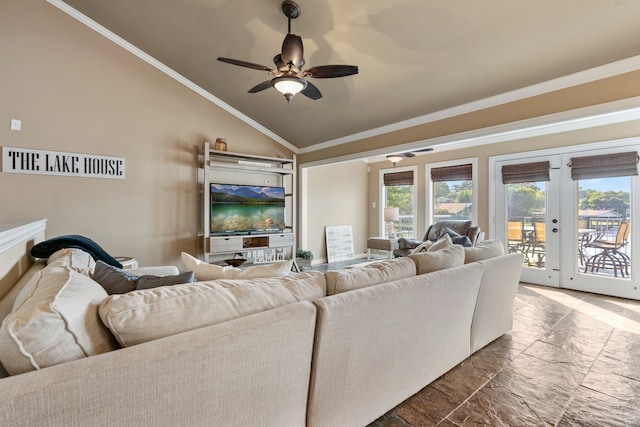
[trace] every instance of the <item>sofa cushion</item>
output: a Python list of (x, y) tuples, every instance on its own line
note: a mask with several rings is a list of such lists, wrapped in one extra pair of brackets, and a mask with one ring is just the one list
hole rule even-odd
[(453, 244), (458, 244), (464, 247), (471, 247), (472, 245), (471, 240), (465, 235), (461, 235), (455, 231), (447, 227), (445, 227), (438, 238), (442, 238), (445, 234), (452, 238), (451, 239)]
[(249, 279), (258, 278), (281, 277), (288, 275), (291, 270), (293, 260), (262, 265), (249, 266), (244, 268), (237, 268), (229, 266), (221, 266), (206, 263), (194, 257), (187, 253), (182, 252), (181, 257), (185, 267), (195, 273), (196, 280), (201, 281), (224, 279)]
[(0, 360), (8, 372), (13, 375), (62, 363), (110, 351), (118, 347), (109, 331), (100, 320), (98, 313), (98, 306), (107, 295), (103, 288), (89, 277), (79, 273), (69, 266), (59, 266), (55, 262), (35, 274), (23, 290), (14, 303), (14, 310), (5, 318), (0, 329)]
[(324, 274), (316, 271), (292, 274), (286, 277), (245, 280), (224, 280), (208, 282), (199, 282), (145, 290), (138, 290), (125, 294), (108, 296), (101, 305), (99, 310), (100, 316), (122, 346), (130, 346), (237, 318), (303, 300), (313, 300), (326, 295), (326, 283)]
[(437, 251), (430, 251), (417, 253), (409, 255), (409, 258), (415, 262), (418, 275), (457, 266), (465, 264), (464, 263), (465, 256), (463, 247), (459, 245), (452, 245)]
[(504, 255), (504, 247), (501, 241), (497, 239), (489, 239), (478, 243), (475, 247), (464, 247), (465, 255), (465, 264), (468, 263)]
[(334, 271), (329, 271), (325, 273), (327, 284), (327, 294), (331, 295), (356, 289), (367, 287), (416, 275), (416, 263), (406, 257), (393, 259), (375, 262), (364, 266), (350, 268), (346, 268)]
[(93, 279), (101, 285), (109, 295), (126, 293), (138, 289), (148, 289), (156, 287), (187, 283), (191, 283), (195, 281), (194, 273), (191, 271), (175, 275), (160, 276), (154, 275), (143, 275), (139, 276), (128, 271), (107, 264), (101, 261), (97, 261), (93, 275)]

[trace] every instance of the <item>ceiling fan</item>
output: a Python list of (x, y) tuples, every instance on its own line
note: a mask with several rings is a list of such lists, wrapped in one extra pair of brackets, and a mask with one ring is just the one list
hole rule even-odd
[(405, 152), (387, 155), (386, 158), (392, 162), (395, 165), (404, 158), (411, 158), (416, 156), (415, 152), (416, 153), (427, 152), (433, 151), (433, 147), (429, 147), (427, 148), (421, 149)]
[(322, 94), (317, 87), (308, 81), (306, 77), (321, 78), (332, 78), (348, 76), (358, 73), (358, 67), (350, 65), (329, 65), (317, 66), (302, 70), (305, 63), (303, 55), (303, 45), (301, 37), (291, 33), (291, 19), (297, 18), (300, 13), (300, 8), (294, 1), (286, 0), (282, 2), (282, 11), (288, 19), (288, 32), (283, 42), (281, 53), (274, 56), (275, 69), (266, 66), (229, 58), (217, 57), (219, 61), (243, 67), (266, 71), (274, 77), (255, 86), (247, 92), (254, 93), (273, 87), (284, 95), (288, 102), (299, 92), (311, 99), (316, 100), (322, 98)]

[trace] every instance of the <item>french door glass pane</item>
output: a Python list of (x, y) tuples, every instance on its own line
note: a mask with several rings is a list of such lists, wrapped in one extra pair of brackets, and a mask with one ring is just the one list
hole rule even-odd
[(577, 198), (578, 214), (578, 251), (580, 272), (593, 275), (599, 275), (629, 279), (631, 271), (630, 244), (631, 210), (631, 177), (606, 178), (579, 180)]
[(544, 268), (546, 256), (546, 181), (531, 183), (507, 184), (508, 218), (508, 251), (522, 253), (524, 257), (524, 264), (529, 267), (536, 268)]
[(400, 215), (399, 220), (394, 224), (395, 235), (398, 237), (414, 238), (415, 223), (414, 212), (414, 185), (394, 185), (392, 186), (385, 186), (386, 192), (385, 207), (398, 207)]

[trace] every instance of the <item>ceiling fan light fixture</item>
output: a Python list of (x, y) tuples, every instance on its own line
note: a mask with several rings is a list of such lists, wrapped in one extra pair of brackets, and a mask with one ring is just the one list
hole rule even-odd
[(404, 157), (398, 154), (392, 154), (386, 156), (388, 160), (390, 160), (394, 165), (394, 166), (404, 158)]
[(283, 76), (274, 78), (271, 82), (273, 87), (285, 96), (288, 102), (294, 96), (298, 93), (306, 88), (307, 84), (306, 80), (298, 77), (292, 76)]

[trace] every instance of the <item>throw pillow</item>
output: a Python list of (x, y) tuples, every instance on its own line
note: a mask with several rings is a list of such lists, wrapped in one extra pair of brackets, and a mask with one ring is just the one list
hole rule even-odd
[(111, 265), (122, 268), (122, 265), (105, 251), (94, 241), (86, 237), (78, 235), (64, 235), (58, 237), (52, 238), (39, 243), (32, 247), (31, 251), (31, 255), (37, 258), (49, 258), (52, 254), (61, 249), (68, 248), (74, 248), (81, 249), (90, 254), (95, 261), (101, 260)]
[(465, 254), (465, 264), (468, 263), (504, 255), (504, 247), (501, 241), (497, 239), (487, 239), (489, 240), (484, 240), (473, 247), (464, 248)]
[(196, 280), (200, 281), (224, 279), (245, 279), (258, 278), (281, 277), (288, 275), (291, 270), (293, 260), (282, 262), (278, 262), (271, 264), (251, 266), (243, 268), (237, 268), (229, 266), (221, 266), (206, 263), (194, 257), (187, 253), (182, 252), (181, 257), (185, 267), (195, 273)]
[(93, 279), (101, 285), (109, 295), (126, 293), (136, 289), (138, 276), (129, 273), (124, 270), (110, 265), (102, 261), (97, 261), (93, 275)]
[(464, 247), (471, 247), (472, 245), (471, 241), (468, 236), (461, 235), (455, 231), (449, 228), (445, 227), (442, 231), (439, 237), (440, 238), (446, 235), (450, 236), (453, 244), (458, 244)]
[(459, 236), (460, 234), (453, 230), (447, 227), (446, 227), (444, 228), (443, 228), (438, 238), (442, 238), (445, 234), (448, 235), (453, 238)]
[[(95, 267), (95, 262), (91, 256), (86, 252), (79, 249), (68, 248), (57, 251), (46, 260), (46, 268), (52, 269), (57, 268), (63, 268), (71, 270), (83, 275), (90, 277)], [(30, 295), (34, 292), (35, 286), (39, 283), (37, 279), (31, 278), (20, 290), (16, 296), (12, 308), (14, 310)]]
[(90, 278), (66, 266), (49, 265), (35, 275), (29, 287), (31, 291), (20, 300), (16, 299), (13, 311), (4, 320), (0, 329), (0, 360), (7, 371), (13, 375), (111, 351), (118, 347), (112, 335), (99, 318), (98, 307), (107, 295), (103, 288)]
[(427, 240), (416, 247), (410, 252), (413, 253), (424, 252), (428, 251), (429, 247), (433, 245), (434, 242)]
[(109, 295), (122, 294), (135, 290), (142, 289), (148, 289), (163, 286), (168, 286), (186, 283), (191, 283), (195, 281), (194, 273), (190, 271), (176, 275), (163, 276), (149, 275), (138, 276), (119, 268), (111, 266), (101, 261), (98, 261), (92, 278), (101, 285)]
[(144, 275), (139, 277), (136, 288), (136, 290), (150, 289), (159, 287), (170, 286), (195, 282), (195, 277), (194, 272), (190, 271), (178, 274), (179, 275), (166, 276)]
[(409, 258), (413, 260), (416, 264), (417, 274), (419, 275), (435, 271), (457, 266), (463, 265), (465, 257), (464, 248), (459, 245), (452, 245), (448, 247), (437, 251), (423, 252), (409, 255)]
[(427, 248), (427, 252), (431, 252), (438, 251), (453, 245), (451, 238), (448, 234), (446, 234), (441, 238), (439, 239)]

